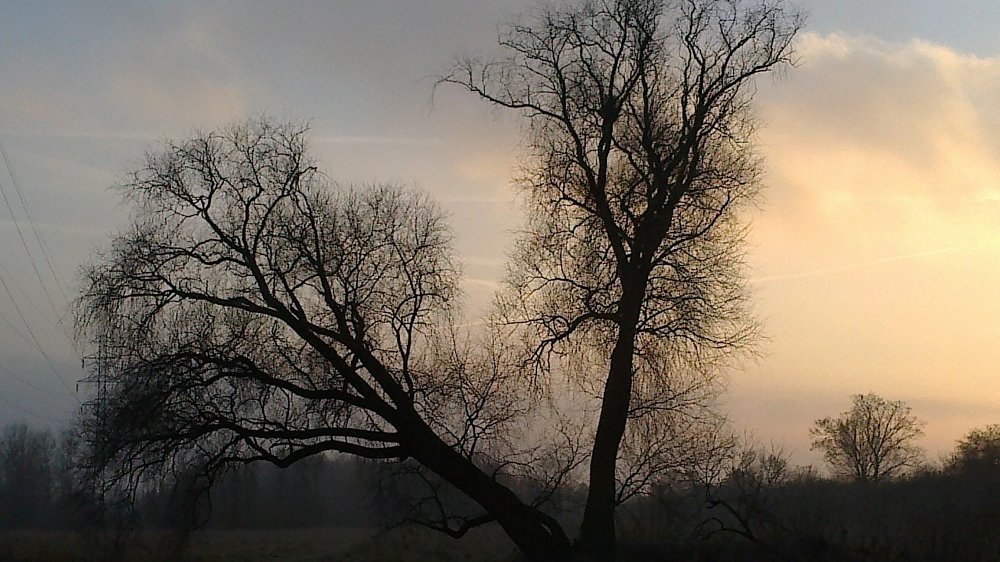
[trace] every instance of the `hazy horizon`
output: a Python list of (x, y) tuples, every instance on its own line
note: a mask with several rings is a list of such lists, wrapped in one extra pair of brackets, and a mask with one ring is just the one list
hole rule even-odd
[[(517, 162), (518, 124), (455, 88), (432, 86), (456, 54), (493, 51), (496, 25), (532, 3), (520, 0), (493, 2), (430, 0), (402, 3), (387, 1), (306, 3), (293, 10), (274, 5), (195, 2), (112, 9), (99, 4), (0, 4), (0, 70), (0, 138), (32, 218), (28, 221), (6, 167), (0, 164), (0, 182), (22, 228), (0, 207), (0, 212), (0, 351), (0, 420), (58, 424), (70, 418), (78, 403), (75, 384), (84, 371), (67, 333), (72, 330), (66, 299), (76, 294), (76, 270), (129, 218), (111, 185), (161, 141), (263, 113), (311, 122), (313, 149), (323, 170), (340, 183), (379, 181), (418, 186), (438, 200), (450, 215), (470, 313), (484, 308), (504, 269), (505, 253), (522, 216), (512, 182)], [(921, 0), (902, 13), (858, 0), (797, 2), (811, 15), (797, 45), (800, 64), (781, 78), (758, 83), (759, 151), (766, 161), (765, 197), (753, 218), (747, 256), (753, 301), (767, 337), (759, 346), (760, 356), (734, 369), (724, 403), (738, 429), (749, 429), (761, 440), (785, 444), (796, 462), (822, 464), (809, 449), (808, 430), (814, 419), (846, 410), (851, 394), (871, 392), (906, 401), (927, 425), (922, 444), (933, 462), (969, 429), (1000, 421), (1000, 296), (1000, 111), (994, 102), (1000, 93), (1000, 3), (963, 1), (961, 8)], [(37, 247), (34, 228), (47, 247)]]

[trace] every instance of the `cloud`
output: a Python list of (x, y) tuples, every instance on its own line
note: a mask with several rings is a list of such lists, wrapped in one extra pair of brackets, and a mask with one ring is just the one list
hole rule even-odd
[(477, 286), (492, 290), (496, 290), (500, 285), (498, 281), (493, 279), (485, 279), (469, 277), (463, 277), (462, 280), (463, 284)]
[(760, 246), (780, 246), (790, 232), (814, 245), (850, 247), (857, 262), (966, 244), (973, 238), (1000, 236), (1000, 225), (987, 218), (996, 213), (1000, 189), (1000, 107), (993, 102), (1000, 91), (1000, 58), (984, 59), (920, 41), (897, 45), (865, 37), (806, 34), (798, 46), (803, 62), (786, 80), (765, 87), (760, 98), (765, 125), (760, 140), (767, 159), (770, 183), (766, 213), (757, 223)]
[[(766, 204), (754, 219), (749, 260), (754, 280), (754, 301), (769, 336), (761, 363), (745, 370), (758, 374), (743, 382), (754, 391), (736, 390), (733, 409), (751, 425), (796, 424), (783, 430), (797, 449), (807, 449), (805, 426), (829, 400), (869, 391), (923, 405), (931, 400), (956, 406), (928, 408), (928, 448), (946, 450), (964, 430), (984, 422), (981, 410), (962, 412), (971, 400), (1000, 403), (1000, 387), (996, 380), (999, 303), (995, 280), (1000, 278), (1000, 109), (1000, 58), (983, 58), (919, 40), (896, 44), (862, 36), (806, 34), (798, 44), (802, 62), (785, 79), (762, 85), (758, 98), (761, 118), (760, 147), (767, 161)], [(783, 416), (768, 418), (777, 401), (795, 406), (778, 407)]]
[(153, 116), (157, 124), (166, 120), (188, 126), (223, 123), (244, 116), (248, 109), (242, 82), (241, 64), (220, 48), (227, 29), (211, 27), (208, 19), (187, 17), (158, 29), (147, 29), (148, 40), (132, 44), (130, 49), (118, 51), (107, 66), (108, 102), (128, 112), (133, 119), (142, 120), (144, 116)]

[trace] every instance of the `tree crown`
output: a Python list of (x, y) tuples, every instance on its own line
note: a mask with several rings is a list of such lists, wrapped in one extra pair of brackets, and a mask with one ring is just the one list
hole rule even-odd
[(837, 474), (861, 481), (878, 481), (898, 475), (902, 470), (913, 467), (922, 457), (922, 451), (914, 442), (923, 432), (923, 423), (911, 414), (911, 408), (902, 401), (889, 401), (874, 394), (852, 395), (852, 407), (838, 416), (819, 419), (810, 430), (812, 437), (812, 448), (822, 451), (825, 459)]

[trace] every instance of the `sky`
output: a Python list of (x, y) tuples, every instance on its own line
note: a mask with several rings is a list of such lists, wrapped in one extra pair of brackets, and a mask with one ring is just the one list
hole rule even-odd
[[(426, 190), (448, 211), (464, 269), (468, 309), (482, 308), (496, 285), (522, 212), (511, 183), (518, 157), (519, 122), (456, 89), (432, 87), (457, 54), (495, 52), (496, 26), (532, 4), (527, 0), (337, 0), (326, 2), (0, 3), (0, 140), (15, 176), (0, 165), (0, 182), (17, 222), (0, 199), (0, 423), (17, 420), (56, 426), (70, 419), (87, 389), (77, 390), (83, 352), (72, 344), (68, 301), (76, 294), (78, 269), (129, 219), (129, 210), (112, 187), (159, 142), (262, 114), (311, 122), (313, 149), (326, 172), (339, 183), (393, 182)], [(1000, 104), (1000, 4), (996, 0), (956, 1), (811, 0), (797, 3), (809, 16), (797, 42), (798, 66), (758, 84), (759, 149), (766, 162), (765, 199), (753, 217), (747, 261), (754, 306), (767, 334), (756, 356), (733, 368), (724, 405), (736, 425), (788, 449), (797, 462), (820, 462), (809, 448), (808, 428), (815, 419), (847, 410), (850, 394), (869, 392), (906, 401), (927, 427), (921, 442), (932, 461), (947, 453), (966, 430), (1000, 420)]]

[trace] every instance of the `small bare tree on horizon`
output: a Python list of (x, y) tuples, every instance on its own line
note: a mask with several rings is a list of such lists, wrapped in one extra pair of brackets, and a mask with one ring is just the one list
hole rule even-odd
[(877, 482), (893, 478), (908, 468), (914, 468), (923, 458), (923, 452), (914, 442), (923, 432), (923, 423), (911, 414), (911, 408), (902, 401), (890, 401), (869, 392), (852, 396), (852, 407), (838, 416), (819, 419), (809, 431), (812, 438), (812, 449), (821, 451), (835, 474), (862, 482)]

